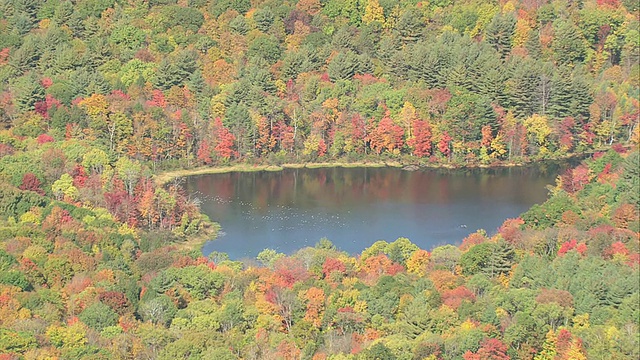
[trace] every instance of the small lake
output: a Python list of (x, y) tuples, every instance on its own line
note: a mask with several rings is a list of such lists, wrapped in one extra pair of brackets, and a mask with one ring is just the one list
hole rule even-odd
[(355, 255), (378, 240), (394, 241), (399, 237), (407, 237), (421, 248), (428, 250), (440, 245), (461, 243), (463, 238), (479, 229), (484, 229), (492, 235), (506, 218), (515, 218), (534, 204), (544, 202), (548, 193), (546, 186), (554, 183), (556, 176), (564, 166), (557, 164), (543, 164), (530, 167), (453, 170), (431, 169), (408, 171), (395, 168), (345, 168), (291, 169), (275, 172), (241, 172), (193, 176), (185, 178), (184, 187), (188, 194), (201, 200), (201, 208), (212, 220), (221, 224), (222, 232), (219, 238), (206, 244), (203, 249), (205, 256), (213, 251), (228, 253), (232, 259), (253, 258), (266, 247), (288, 254), (307, 246), (314, 246), (321, 238), (326, 237), (341, 250)]

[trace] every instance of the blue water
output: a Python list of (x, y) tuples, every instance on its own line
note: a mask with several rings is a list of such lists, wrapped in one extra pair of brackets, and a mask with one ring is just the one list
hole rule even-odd
[(412, 172), (394, 168), (359, 168), (289, 169), (279, 172), (231, 173), (187, 177), (184, 186), (188, 193), (202, 201), (202, 209), (212, 220), (222, 224), (222, 233), (219, 238), (204, 244), (203, 253), (208, 254), (213, 251), (226, 252), (232, 259), (253, 258), (266, 247), (288, 254), (307, 246), (313, 246), (324, 236), (340, 249), (355, 255), (378, 240), (394, 241), (399, 237), (406, 237), (422, 248), (429, 250), (442, 244), (459, 244), (463, 238), (479, 229), (484, 229), (492, 235), (505, 219), (516, 217), (534, 204), (543, 202), (547, 195), (546, 185), (554, 184), (560, 165), (527, 168), (456, 170), (421, 170)]

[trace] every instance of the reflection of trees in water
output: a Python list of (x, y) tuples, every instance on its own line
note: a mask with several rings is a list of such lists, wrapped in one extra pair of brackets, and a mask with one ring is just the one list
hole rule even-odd
[[(353, 168), (289, 169), (278, 172), (232, 173), (196, 177), (189, 181), (192, 190), (198, 190), (208, 197), (223, 200), (241, 199), (243, 203), (252, 204), (254, 208), (264, 210), (273, 205), (290, 206), (294, 204), (297, 208), (306, 209), (320, 206), (328, 209), (348, 206), (352, 208), (367, 206), (373, 203), (390, 201), (446, 204), (458, 199), (478, 197), (498, 200), (507, 197), (520, 202), (538, 201), (541, 193), (545, 186), (553, 183), (553, 178), (563, 166), (556, 163), (545, 163), (535, 167), (519, 167), (515, 168), (451, 170), (441, 169), (410, 172), (389, 168)], [(526, 179), (527, 186), (523, 186), (521, 182), (512, 180), (514, 177)]]

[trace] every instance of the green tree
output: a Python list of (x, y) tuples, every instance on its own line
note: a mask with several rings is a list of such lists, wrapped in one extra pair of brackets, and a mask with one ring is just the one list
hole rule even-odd
[(357, 55), (351, 51), (344, 51), (346, 52), (341, 52), (336, 55), (327, 66), (327, 71), (329, 76), (333, 81), (342, 80), (346, 80), (350, 79), (358, 72), (359, 66), (359, 60)]
[(412, 43), (416, 41), (420, 38), (425, 25), (420, 11), (413, 7), (409, 7), (403, 11), (393, 29), (394, 32), (403, 43)]
[(474, 275), (486, 268), (496, 248), (496, 244), (488, 242), (485, 242), (472, 247), (460, 257), (459, 263), (462, 268), (463, 274), (468, 275)]
[(274, 14), (269, 7), (264, 7), (266, 8), (261, 8), (255, 11), (253, 15), (253, 18), (256, 24), (256, 27), (261, 31), (266, 33), (274, 22)]
[(51, 188), (52, 192), (59, 200), (64, 197), (68, 197), (75, 200), (79, 194), (77, 188), (73, 184), (73, 179), (68, 173), (64, 173), (60, 178), (53, 183)]
[(36, 103), (44, 100), (45, 91), (34, 72), (31, 72), (26, 75), (17, 78), (10, 83), (14, 93), (14, 100), (16, 105), (19, 110), (24, 112), (34, 110)]
[(268, 35), (262, 35), (257, 37), (250, 43), (248, 48), (247, 55), (249, 58), (256, 57), (262, 58), (271, 64), (275, 63), (280, 57), (282, 52), (278, 41), (275, 37)]
[(138, 49), (142, 46), (144, 42), (146, 37), (144, 31), (132, 25), (122, 25), (116, 27), (112, 32), (110, 38), (109, 37), (110, 42), (121, 47), (126, 50), (133, 51)]
[(97, 331), (101, 331), (106, 327), (115, 325), (118, 319), (118, 315), (112, 308), (105, 304), (101, 302), (97, 302), (84, 309), (78, 316), (81, 321), (91, 328)]
[(513, 35), (515, 31), (516, 19), (513, 14), (504, 14), (504, 15), (497, 13), (485, 29), (485, 39), (500, 55), (503, 59), (507, 56), (511, 49)]
[(140, 177), (142, 168), (140, 164), (136, 160), (132, 160), (125, 156), (122, 156), (115, 164), (115, 169), (119, 177), (124, 181), (127, 192), (132, 196), (137, 181)]
[(486, 263), (486, 266), (482, 269), (484, 273), (492, 277), (495, 277), (501, 275), (506, 275), (510, 272), (515, 261), (515, 253), (512, 245), (501, 239), (495, 246), (491, 254)]
[(623, 170), (622, 177), (617, 188), (618, 190), (617, 199), (622, 202), (628, 202), (636, 206), (636, 209), (640, 208), (640, 154), (637, 150), (630, 153), (624, 161), (622, 166)]
[(138, 311), (143, 320), (162, 325), (169, 326), (175, 315), (176, 315), (177, 309), (175, 305), (168, 296), (163, 294), (148, 301), (141, 302)]
[(455, 246), (451, 245), (446, 245), (434, 248), (431, 254), (431, 261), (434, 265), (434, 266), (443, 268), (449, 270), (453, 272), (460, 259), (462, 254), (459, 248)]
[(583, 61), (586, 55), (586, 41), (582, 36), (580, 31), (573, 23), (568, 20), (563, 19), (559, 19), (554, 22), (554, 40), (552, 44), (553, 53), (558, 62), (565, 64), (576, 63)]

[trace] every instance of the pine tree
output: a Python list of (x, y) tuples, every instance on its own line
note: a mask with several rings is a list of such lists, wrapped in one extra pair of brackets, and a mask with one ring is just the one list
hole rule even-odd
[(570, 106), (573, 98), (571, 82), (571, 72), (567, 67), (561, 66), (555, 70), (550, 82), (551, 88), (549, 99), (549, 103), (545, 113), (551, 117), (557, 119), (561, 119), (570, 116)]
[(352, 78), (358, 68), (358, 58), (356, 54), (350, 51), (345, 52), (341, 52), (335, 56), (329, 64), (327, 70), (329, 77), (333, 80), (344, 80)]
[(514, 262), (515, 253), (513, 247), (507, 242), (502, 240), (497, 243), (493, 249), (493, 252), (487, 261), (485, 268), (483, 270), (486, 274), (495, 277), (500, 275), (509, 273)]
[(399, 19), (394, 28), (395, 34), (399, 37), (402, 42), (407, 43), (411, 43), (417, 41), (420, 37), (425, 25), (422, 19), (421, 13), (417, 9), (411, 8), (407, 8), (402, 14)]
[(580, 62), (584, 60), (586, 55), (586, 40), (582, 37), (581, 32), (574, 24), (566, 20), (561, 19), (554, 22), (554, 39), (552, 45), (554, 55), (558, 62), (564, 64)]
[(12, 82), (12, 86), (14, 94), (14, 98), (15, 104), (19, 110), (24, 111), (35, 110), (35, 103), (43, 101), (45, 93), (44, 89), (33, 72), (29, 74), (19, 78)]
[(636, 206), (636, 208), (640, 208), (640, 153), (636, 150), (628, 155), (623, 164), (623, 169), (622, 178), (619, 184), (617, 197), (619, 201), (626, 201)]
[(156, 88), (163, 90), (167, 90), (176, 85), (180, 84), (180, 76), (175, 66), (165, 57), (158, 66), (156, 73), (154, 84)]
[(503, 59), (507, 56), (511, 49), (511, 44), (513, 36), (515, 32), (516, 18), (511, 14), (502, 15), (497, 13), (492, 20), (487, 26), (485, 30), (485, 40), (494, 47), (494, 48), (500, 55)]
[(538, 95), (538, 90), (540, 87), (540, 76), (541, 70), (539, 66), (535, 61), (529, 60), (521, 60), (511, 64), (513, 73), (505, 85), (507, 103), (507, 107), (512, 109), (517, 118), (525, 118), (539, 112), (540, 108), (540, 99)]

